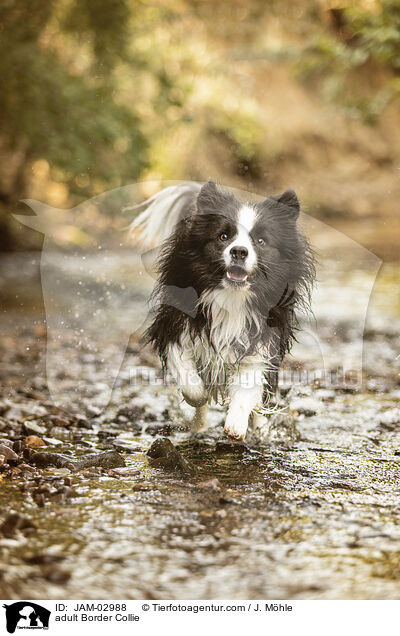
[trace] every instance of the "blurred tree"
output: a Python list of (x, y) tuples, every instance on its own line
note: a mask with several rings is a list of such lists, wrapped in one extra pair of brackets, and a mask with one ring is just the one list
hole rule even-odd
[[(101, 8), (96, 0), (36, 0), (33, 6), (30, 0), (3, 0), (0, 7), (0, 144), (1, 161), (5, 169), (0, 182), (0, 202), (7, 205), (14, 203), (27, 194), (26, 185), (31, 165), (36, 159), (46, 160), (56, 172), (58, 181), (63, 181), (72, 193), (81, 174), (90, 176), (80, 182), (79, 194), (91, 194), (91, 176), (106, 187), (137, 178), (146, 163), (147, 142), (141, 130), (141, 122), (134, 109), (118, 103), (114, 98), (114, 69), (118, 61), (126, 57), (127, 26), (134, 6), (126, 0), (102, 0)], [(5, 248), (9, 240), (5, 210), (0, 217), (2, 241), (1, 247)], [(81, 183), (87, 183), (86, 192)], [(72, 48), (74, 55), (69, 55)]]
[(329, 17), (328, 21), (318, 21), (321, 5), (317, 5), (317, 14), (311, 22), (313, 26), (309, 37), (296, 61), (297, 68), (302, 76), (318, 80), (322, 91), (329, 100), (334, 100), (344, 108), (350, 116), (358, 117), (368, 124), (375, 124), (386, 106), (400, 95), (400, 0), (371, 0), (371, 2), (345, 2), (336, 4), (329, 2), (322, 13)]
[[(382, 191), (387, 189), (388, 165), (396, 176), (398, 156), (396, 98), (400, 93), (400, 0), (269, 0), (233, 0), (217, 3), (213, 0), (34, 0), (1, 0), (0, 15), (0, 250), (11, 246), (10, 228), (23, 234), (6, 216), (20, 198), (33, 197), (60, 208), (143, 177), (153, 182), (144, 192), (149, 195), (165, 179), (205, 179), (211, 176), (251, 190), (273, 190), (285, 183), (299, 183), (307, 200), (336, 216), (344, 209), (368, 212), (376, 207), (369, 194), (355, 196), (352, 172), (347, 175), (347, 190), (344, 194), (342, 160), (354, 152), (353, 170), (367, 162), (382, 174)], [(108, 209), (81, 221), (100, 234), (121, 220)], [(335, 117), (343, 131), (352, 129), (340, 139), (331, 136), (331, 116)], [(341, 185), (344, 203), (337, 204), (336, 190), (330, 187), (335, 178)], [(314, 186), (316, 165), (328, 187)], [(326, 149), (332, 148), (332, 159), (325, 166)], [(382, 113), (393, 112), (384, 127)]]
[(361, 7), (351, 6), (345, 10), (345, 19), (351, 30), (358, 47), (365, 52), (366, 55), (376, 60), (391, 69), (398, 74), (400, 73), (400, 4), (399, 0), (380, 0), (376, 5), (374, 11), (367, 11)]

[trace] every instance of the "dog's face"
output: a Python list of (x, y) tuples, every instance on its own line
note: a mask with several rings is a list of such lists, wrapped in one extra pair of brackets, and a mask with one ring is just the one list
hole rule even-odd
[(296, 194), (290, 190), (277, 197), (271, 197), (260, 203), (254, 204), (245, 204), (232, 195), (219, 189), (214, 182), (208, 182), (202, 187), (197, 200), (197, 212), (193, 218), (190, 232), (192, 245), (197, 252), (202, 264), (198, 266), (209, 279), (209, 287), (221, 286), (233, 291), (250, 289), (259, 282), (269, 283), (270, 288), (282, 289), (293, 275), (293, 264), (298, 261), (299, 244), (296, 222), (299, 212), (299, 204)]

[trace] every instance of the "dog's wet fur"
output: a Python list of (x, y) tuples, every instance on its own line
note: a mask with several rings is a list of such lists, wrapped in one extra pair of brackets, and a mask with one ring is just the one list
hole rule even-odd
[(155, 315), (145, 337), (156, 349), (165, 368), (173, 374), (186, 401), (197, 409), (192, 423), (194, 431), (206, 428), (206, 404), (213, 399), (227, 405), (225, 431), (232, 439), (241, 440), (245, 437), (250, 416), (257, 418), (270, 401), (276, 389), (280, 364), (293, 343), (298, 325), (296, 314), (300, 309), (308, 309), (314, 274), (314, 259), (309, 243), (298, 228), (297, 221), (300, 211), (299, 201), (294, 191), (290, 190), (257, 203), (245, 203), (219, 187), (211, 180), (201, 187), (197, 183), (171, 187), (152, 198), (150, 206), (135, 223), (136, 228), (149, 228), (158, 213), (158, 227), (170, 225), (158, 259), (158, 282), (154, 293), (157, 300)]

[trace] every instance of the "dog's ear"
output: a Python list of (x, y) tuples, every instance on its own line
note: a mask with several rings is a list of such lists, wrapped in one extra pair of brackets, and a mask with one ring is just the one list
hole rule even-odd
[(209, 179), (206, 183), (204, 183), (200, 191), (199, 196), (202, 194), (208, 194), (217, 193), (218, 189), (216, 184), (214, 180)]
[(288, 213), (295, 218), (297, 218), (300, 212), (300, 204), (297, 196), (294, 190), (288, 189), (281, 194), (276, 196), (270, 197), (275, 201), (282, 205)]
[(198, 210), (203, 212), (208, 210), (215, 211), (215, 204), (218, 198), (221, 193), (215, 182), (212, 180), (208, 180), (202, 187), (198, 195), (197, 202), (197, 206)]

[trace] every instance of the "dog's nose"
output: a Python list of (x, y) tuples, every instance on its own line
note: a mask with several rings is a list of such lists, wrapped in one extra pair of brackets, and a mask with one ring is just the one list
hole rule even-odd
[(230, 251), (233, 260), (241, 260), (243, 261), (248, 255), (248, 251), (246, 247), (242, 246), (233, 246)]

